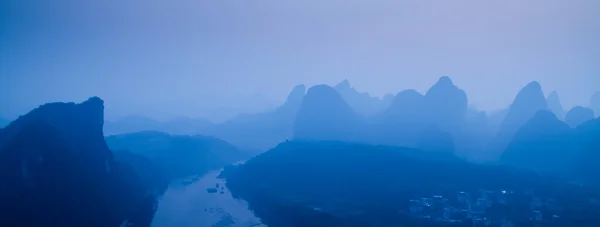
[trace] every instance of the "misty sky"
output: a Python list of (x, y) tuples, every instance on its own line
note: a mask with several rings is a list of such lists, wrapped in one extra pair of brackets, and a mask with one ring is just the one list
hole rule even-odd
[(533, 80), (539, 80), (547, 94), (556, 89), (565, 106), (586, 105), (593, 92), (600, 89), (600, 0), (306, 0), (302, 1), (280, 0), (116, 0), (91, 1), (71, 0), (3, 0), (0, 4), (0, 117), (13, 118), (43, 103), (53, 101), (82, 101), (91, 95), (105, 99), (107, 118), (113, 118), (133, 114), (142, 114), (159, 119), (180, 116), (208, 116), (228, 109), (250, 111), (272, 107), (280, 103), (295, 84), (334, 84), (346, 78), (360, 91), (367, 91), (378, 96), (410, 88), (423, 92), (441, 76), (450, 76), (458, 86), (467, 91), (470, 102), (483, 109), (499, 109), (509, 104), (522, 86)]

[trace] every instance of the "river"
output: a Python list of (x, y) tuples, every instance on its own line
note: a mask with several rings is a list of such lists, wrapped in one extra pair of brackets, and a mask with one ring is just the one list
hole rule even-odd
[[(249, 210), (246, 201), (235, 199), (227, 189), (223, 180), (216, 178), (222, 170), (210, 172), (200, 177), (195, 177), (172, 183), (160, 200), (158, 206), (155, 216), (152, 223), (152, 227), (255, 227), (266, 227), (266, 225), (261, 224), (259, 219)], [(216, 193), (208, 193), (207, 188), (215, 188), (216, 184), (224, 189), (219, 188)]]

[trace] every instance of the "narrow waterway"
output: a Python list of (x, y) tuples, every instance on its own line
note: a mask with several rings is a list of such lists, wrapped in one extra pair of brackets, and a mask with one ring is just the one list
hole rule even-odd
[[(227, 189), (224, 184), (223, 180), (217, 178), (221, 170), (207, 173), (201, 177), (195, 177), (181, 181), (172, 183), (160, 201), (151, 227), (259, 227), (267, 227), (261, 223), (259, 219), (249, 210), (246, 201), (235, 199)], [(216, 192), (212, 193), (207, 192), (207, 188), (216, 188), (217, 183), (219, 187)]]

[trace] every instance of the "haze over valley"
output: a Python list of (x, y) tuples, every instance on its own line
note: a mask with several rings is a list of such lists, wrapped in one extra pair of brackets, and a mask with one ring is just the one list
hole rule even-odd
[(0, 74), (0, 226), (33, 227), (356, 227), (600, 227), (600, 123), (600, 1), (518, 0), (496, 1), (457, 0), (445, 2), (425, 0), (389, 1), (284, 1), (268, 0), (246, 1), (164, 0), (139, 1), (8, 0), (0, 6)]

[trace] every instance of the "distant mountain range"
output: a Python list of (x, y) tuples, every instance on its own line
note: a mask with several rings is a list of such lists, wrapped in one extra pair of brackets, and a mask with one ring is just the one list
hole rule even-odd
[(541, 86), (538, 82), (531, 82), (524, 87), (517, 95), (509, 108), (496, 136), (492, 141), (492, 145), (489, 149), (493, 150), (499, 154), (501, 154), (517, 131), (539, 111), (542, 110), (548, 110), (548, 105), (543, 93)]
[[(381, 99), (356, 91), (346, 80), (336, 86), (318, 85), (306, 89), (304, 85), (294, 87), (284, 103), (275, 109), (261, 113), (240, 115), (225, 122), (216, 124), (201, 119), (183, 118), (160, 122), (141, 116), (132, 116), (113, 122), (104, 122), (104, 101), (95, 97), (81, 103), (47, 103), (0, 128), (0, 202), (0, 226), (18, 223), (28, 226), (43, 226), (50, 222), (60, 226), (149, 226), (159, 198), (173, 180), (203, 174), (241, 160), (250, 158), (244, 165), (229, 168), (223, 174), (235, 195), (248, 200), (252, 209), (273, 226), (369, 226), (373, 220), (382, 220), (380, 211), (398, 218), (397, 206), (409, 198), (460, 190), (515, 188), (526, 190), (538, 189), (546, 194), (548, 189), (562, 200), (569, 200), (570, 195), (587, 195), (588, 186), (600, 185), (600, 151), (600, 118), (595, 118), (594, 108), (598, 107), (598, 94), (592, 98), (590, 107), (574, 107), (565, 114), (557, 93), (553, 92), (546, 98), (539, 83), (534, 81), (524, 86), (507, 109), (489, 114), (469, 106), (466, 93), (448, 77), (442, 77), (424, 94), (409, 89)], [(387, 225), (415, 226), (403, 219)], [(340, 210), (358, 219), (340, 218)], [(564, 180), (583, 185), (574, 188)], [(328, 212), (316, 209), (312, 206), (327, 207)], [(475, 164), (467, 160), (483, 162), (487, 164)]]
[(599, 153), (600, 149), (600, 118), (586, 121), (578, 125), (574, 128), (556, 118), (556, 116), (547, 111), (539, 111), (536, 115), (525, 124), (517, 133), (500, 159), (501, 163), (518, 167), (531, 169), (543, 172), (553, 173), (559, 175), (565, 175), (576, 178), (581, 178), (595, 184), (599, 184), (600, 169), (597, 165), (600, 157)]
[(261, 113), (251, 114), (241, 114), (221, 123), (213, 123), (207, 120), (190, 118), (179, 118), (165, 122), (160, 122), (141, 116), (130, 116), (114, 122), (106, 122), (104, 129), (107, 135), (113, 135), (145, 131), (157, 131), (164, 132), (175, 135), (211, 135), (225, 140), (239, 147), (249, 150), (263, 150), (274, 146), (280, 142), (292, 137), (292, 131), (297, 112), (306, 92), (305, 85), (298, 85), (292, 89), (284, 103), (273, 110)]
[(581, 124), (587, 121), (594, 119), (594, 112), (592, 109), (580, 106), (576, 106), (567, 112), (564, 122), (572, 127), (576, 127)]
[[(539, 83), (534, 81), (526, 85), (516, 96), (512, 104), (506, 109), (489, 115), (468, 106), (466, 94), (447, 77), (442, 77), (425, 95), (412, 90), (403, 91), (397, 94), (387, 108), (377, 114), (361, 114), (333, 87), (319, 85), (309, 88), (299, 108), (294, 128), (294, 140), (284, 142), (236, 167), (229, 169), (222, 174), (233, 194), (249, 201), (250, 207), (267, 225), (284, 226), (418, 226), (397, 210), (410, 198), (421, 198), (427, 195), (438, 195), (453, 191), (467, 191), (500, 188), (522, 191), (533, 191), (553, 197), (568, 210), (576, 210), (575, 204), (586, 204), (586, 197), (600, 185), (600, 168), (596, 166), (600, 158), (600, 119), (594, 119), (592, 109), (577, 106), (565, 114), (555, 91), (546, 99)], [(584, 214), (566, 214), (562, 223), (599, 223), (595, 216), (599, 211), (595, 209)], [(456, 156), (478, 161), (487, 160), (489, 164), (474, 164), (461, 159)], [(525, 222), (530, 219), (517, 215), (511, 218)], [(522, 208), (506, 206), (502, 209), (515, 210)], [(559, 119), (553, 112), (565, 115)]]
[(548, 110), (573, 127), (590, 119), (590, 109), (578, 106), (565, 114), (557, 92), (551, 92), (546, 99), (539, 83), (534, 81), (526, 85), (516, 96), (512, 104), (504, 110), (488, 113), (469, 107), (466, 93), (455, 85), (449, 77), (442, 77), (424, 94), (411, 90), (402, 91), (394, 96), (388, 95), (381, 99), (356, 91), (346, 79), (335, 86), (319, 85), (307, 89), (302, 85), (296, 86), (290, 93), (284, 104), (274, 110), (261, 113), (239, 115), (225, 122), (216, 124), (202, 119), (180, 118), (165, 122), (160, 122), (139, 116), (131, 116), (115, 122), (106, 122), (105, 131), (107, 135), (151, 130), (164, 132), (176, 135), (211, 135), (229, 142), (238, 147), (259, 152), (272, 147), (285, 140), (294, 138), (316, 140), (333, 139), (338, 140), (404, 146), (420, 148), (424, 141), (431, 141), (426, 131), (434, 128), (440, 133), (447, 133), (445, 137), (452, 142), (455, 154), (474, 161), (493, 161), (498, 159), (517, 131), (540, 110)]
[(240, 148), (244, 148), (254, 150), (264, 150), (274, 146), (283, 141), (292, 137), (292, 132), (295, 119), (298, 111), (306, 93), (306, 89), (304, 85), (297, 85), (292, 90), (283, 104), (274, 110), (261, 113), (253, 114), (240, 115), (228, 121), (214, 125), (202, 134), (215, 136), (231, 143)]
[(293, 137), (296, 139), (315, 140), (333, 140), (360, 141), (366, 133), (363, 126), (364, 121), (361, 115), (359, 115), (347, 104), (339, 93), (333, 88), (326, 85), (317, 85), (309, 89), (301, 104), (296, 117), (294, 125)]
[(547, 97), (546, 101), (547, 100), (548, 107), (552, 113), (554, 113), (559, 120), (563, 120), (565, 117), (565, 111), (562, 105), (559, 97), (557, 92), (555, 91), (554, 91), (550, 93), (551, 94)]
[(372, 96), (366, 92), (359, 92), (354, 88), (353, 88), (348, 80), (344, 80), (338, 84), (333, 87), (339, 93), (346, 103), (354, 109), (359, 115), (369, 116), (380, 112), (387, 108), (391, 104), (393, 95), (387, 95), (382, 99)]
[(145, 131), (141, 132), (124, 134), (106, 137), (106, 142), (111, 149), (117, 153), (124, 151), (144, 157), (150, 161), (159, 165), (165, 172), (166, 176), (170, 179), (179, 179), (197, 175), (201, 175), (210, 170), (215, 170), (223, 167), (229, 164), (249, 157), (249, 154), (244, 154), (235, 147), (222, 140), (213, 137), (201, 136), (170, 135), (165, 133), (152, 131)]
[(142, 116), (136, 115), (132, 115), (115, 121), (106, 121), (104, 127), (104, 131), (106, 135), (113, 135), (144, 131), (159, 131), (172, 134), (189, 135), (197, 134), (208, 128), (212, 127), (213, 123), (209, 121), (201, 119), (182, 117), (165, 122), (158, 121)]
[[(383, 111), (370, 115), (365, 115), (357, 113), (334, 88), (324, 85), (318, 85), (309, 89), (298, 113), (294, 134), (294, 139), (311, 140), (336, 140), (367, 143), (405, 146), (417, 148), (423, 148), (425, 143), (429, 149), (439, 150), (442, 146), (452, 151), (458, 150), (463, 153), (467, 150), (472, 153), (476, 150), (481, 151), (482, 142), (477, 148), (473, 138), (478, 137), (485, 133), (468, 131), (467, 129), (477, 127), (487, 127), (485, 114), (477, 126), (468, 119), (468, 102), (465, 92), (454, 85), (451, 79), (447, 77), (443, 77), (423, 95), (413, 90), (400, 91)], [(430, 144), (443, 137), (443, 144)], [(485, 128), (486, 132), (491, 129)]]
[(553, 113), (544, 110), (540, 110), (527, 122), (519, 129), (514, 137), (501, 157), (501, 162), (520, 167), (527, 167), (538, 170), (543, 171), (563, 172), (568, 171), (569, 166), (575, 165), (575, 153), (572, 149), (572, 145), (574, 133), (569, 125), (559, 120)]

